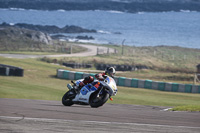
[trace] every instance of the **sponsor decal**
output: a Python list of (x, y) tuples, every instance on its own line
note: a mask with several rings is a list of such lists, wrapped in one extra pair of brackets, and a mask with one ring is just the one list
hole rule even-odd
[(98, 83), (93, 86), (96, 87), (98, 90), (99, 84)]
[(79, 98), (79, 100), (82, 100), (87, 101), (87, 99), (85, 98)]

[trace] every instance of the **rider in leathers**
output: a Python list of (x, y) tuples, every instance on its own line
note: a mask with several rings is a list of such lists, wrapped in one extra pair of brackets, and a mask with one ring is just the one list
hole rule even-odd
[[(114, 78), (115, 73), (115, 69), (112, 67), (108, 67), (104, 70), (106, 71), (103, 73), (96, 74), (95, 76), (98, 80), (103, 81), (106, 77), (106, 75), (110, 76), (110, 77)], [(89, 83), (92, 83), (94, 80), (95, 79), (91, 76), (87, 76), (89, 77), (86, 77), (83, 81), (79, 83), (79, 88), (78, 86), (79, 90), (85, 85)]]

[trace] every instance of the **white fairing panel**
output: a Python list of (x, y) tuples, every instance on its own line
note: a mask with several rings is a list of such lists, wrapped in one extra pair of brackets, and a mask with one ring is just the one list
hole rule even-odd
[(100, 81), (101, 85), (102, 84), (108, 88), (110, 92), (109, 91), (110, 95), (112, 95), (113, 96), (117, 94), (117, 88), (116, 83), (114, 79), (108, 76), (107, 77), (104, 81)]
[[(98, 87), (95, 84), (93, 87), (92, 83), (90, 84), (88, 84), (83, 87), (82, 87), (80, 91), (72, 101), (77, 102), (82, 102), (88, 104), (89, 104), (89, 99), (91, 94), (96, 91)], [(114, 79), (108, 76), (107, 76), (105, 80), (104, 81), (100, 81), (96, 80), (94, 82), (102, 83), (100, 84), (102, 85), (108, 89), (108, 92), (110, 96), (112, 96), (116, 95), (117, 91), (117, 87)], [(82, 78), (81, 80), (77, 80), (76, 83), (76, 85), (79, 85), (80, 82), (84, 80)]]

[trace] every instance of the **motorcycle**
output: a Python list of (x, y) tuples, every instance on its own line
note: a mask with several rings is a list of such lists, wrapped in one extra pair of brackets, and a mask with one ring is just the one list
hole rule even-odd
[(97, 80), (95, 80), (91, 83), (88, 84), (84, 86), (78, 91), (77, 92), (77, 87), (82, 80), (84, 79), (75, 81), (75, 83), (72, 81), (71, 81), (73, 85), (69, 84), (67, 84), (68, 89), (69, 89), (64, 95), (62, 98), (62, 104), (65, 106), (71, 106), (74, 104), (90, 105), (91, 107), (96, 108), (104, 105), (108, 99), (112, 100), (111, 96), (115, 96), (117, 93), (117, 88), (115, 80), (112, 77), (106, 76), (105, 80), (101, 81)]

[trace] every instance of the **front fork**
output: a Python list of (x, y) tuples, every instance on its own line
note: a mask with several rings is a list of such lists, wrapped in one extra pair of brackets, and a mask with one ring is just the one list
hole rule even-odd
[[(109, 94), (109, 98), (112, 102), (113, 100), (113, 99), (107, 90), (104, 91), (107, 91), (105, 92)], [(103, 89), (103, 86), (99, 91), (97, 95), (97, 98)]]

